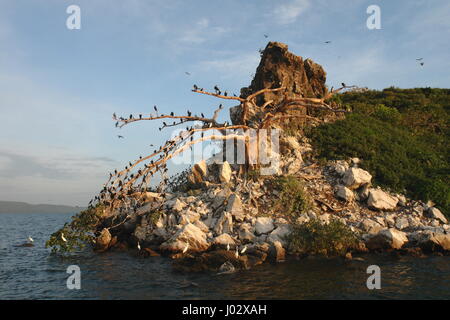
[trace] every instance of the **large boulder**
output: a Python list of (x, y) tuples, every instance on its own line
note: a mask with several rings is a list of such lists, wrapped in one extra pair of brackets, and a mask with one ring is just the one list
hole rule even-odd
[(376, 234), (383, 229), (383, 226), (379, 223), (371, 219), (364, 219), (359, 223), (359, 227), (364, 231), (370, 234)]
[(232, 216), (230, 212), (224, 211), (220, 217), (217, 221), (214, 227), (214, 232), (218, 235), (225, 233), (231, 234), (233, 231), (233, 225)]
[(112, 238), (111, 234), (107, 228), (104, 228), (96, 239), (95, 246), (95, 250), (98, 251), (105, 251), (109, 248)]
[(434, 207), (430, 207), (426, 212), (427, 216), (431, 218), (436, 219), (443, 223), (443, 224), (447, 224), (448, 222), (447, 218), (444, 216), (440, 210)]
[(229, 183), (231, 179), (232, 170), (230, 164), (226, 161), (224, 161), (224, 163), (220, 165), (219, 172), (219, 180), (223, 183)]
[(189, 181), (192, 183), (199, 183), (203, 181), (205, 176), (207, 175), (207, 164), (205, 160), (201, 160), (201, 161), (197, 163), (192, 167), (191, 172), (191, 173), (188, 177)]
[(343, 182), (346, 187), (353, 190), (367, 184), (370, 184), (372, 177), (369, 172), (359, 168), (352, 167), (346, 171), (342, 179)]
[(388, 249), (401, 249), (404, 244), (408, 242), (408, 237), (407, 239), (406, 233), (397, 230), (393, 228), (384, 229), (375, 235), (369, 238), (366, 242), (366, 247), (371, 250)]
[(268, 259), (273, 262), (281, 262), (285, 261), (285, 257), (286, 253), (285, 249), (283, 247), (282, 243), (279, 241), (276, 241), (272, 242), (269, 248), (268, 255)]
[(222, 234), (214, 238), (213, 243), (214, 244), (220, 246), (226, 247), (228, 245), (233, 246), (235, 245), (235, 241), (234, 240), (229, 234), (225, 233)]
[(346, 187), (342, 185), (338, 185), (336, 188), (336, 197), (342, 200), (349, 202), (353, 201), (355, 197), (353, 191)]
[(269, 234), (267, 238), (267, 242), (279, 242), (283, 245), (286, 245), (286, 238), (291, 232), (291, 226), (288, 224), (281, 224), (274, 230)]
[(201, 229), (190, 223), (185, 225), (168, 240), (160, 245), (160, 249), (164, 251), (176, 252), (180, 252), (184, 250), (187, 244), (189, 245), (188, 248), (189, 252), (199, 252), (207, 250), (210, 246), (206, 239), (206, 235)]
[(255, 238), (254, 229), (249, 223), (242, 223), (239, 230), (238, 231), (238, 236), (241, 242), (245, 243), (248, 242), (253, 242)]
[(368, 198), (367, 203), (369, 207), (374, 209), (381, 210), (390, 211), (388, 210), (393, 210), (397, 207), (398, 200), (397, 198), (392, 196), (380, 189), (370, 189)]
[(425, 251), (431, 252), (438, 251), (450, 251), (450, 234), (437, 233), (429, 231), (424, 231), (419, 238), (418, 245)]
[(262, 234), (266, 234), (270, 232), (275, 229), (275, 227), (273, 223), (273, 219), (270, 217), (258, 217), (256, 220), (255, 228), (256, 232), (258, 235)]
[(236, 221), (243, 221), (245, 217), (245, 215), (240, 197), (236, 194), (232, 194), (229, 198), (227, 204), (226, 211), (230, 212)]

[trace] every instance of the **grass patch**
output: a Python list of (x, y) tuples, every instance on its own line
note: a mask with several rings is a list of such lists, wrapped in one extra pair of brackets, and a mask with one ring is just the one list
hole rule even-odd
[(373, 175), (375, 184), (388, 188), (396, 192), (406, 192), (408, 196), (417, 199), (434, 201), (447, 217), (450, 217), (450, 189), (448, 183), (450, 176), (449, 153), (450, 155), (449, 134), (450, 89), (402, 89), (390, 88), (382, 91), (371, 91), (363, 93), (351, 93), (339, 95), (342, 104), (352, 109), (353, 113), (342, 120), (312, 128), (308, 133), (320, 159), (331, 160), (358, 157), (363, 159), (362, 167)]
[(313, 219), (308, 222), (298, 225), (294, 225), (293, 230), (287, 237), (288, 245), (291, 252), (308, 255), (321, 255), (329, 257), (334, 256), (342, 256), (357, 245), (358, 241), (356, 235), (350, 229), (350, 228), (337, 219), (332, 219), (328, 224), (324, 224), (318, 219)]
[(308, 211), (313, 207), (313, 203), (311, 199), (304, 186), (303, 182), (292, 176), (283, 176), (275, 179), (274, 184), (274, 189), (279, 191), (279, 198), (275, 202), (274, 208), (279, 211), (288, 216), (295, 218), (301, 214)]

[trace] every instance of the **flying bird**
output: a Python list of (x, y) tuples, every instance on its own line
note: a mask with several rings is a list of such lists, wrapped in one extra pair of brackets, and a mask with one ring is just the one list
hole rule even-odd
[(423, 60), (423, 58), (418, 58), (415, 60), (419, 61)]
[(331, 41), (326, 41), (323, 43), (327, 44), (331, 43)]
[(420, 65), (423, 66), (424, 64), (424, 62), (421, 62)]
[(185, 72), (186, 75), (192, 75), (188, 72)]
[(268, 38), (268, 35), (266, 34), (263, 35), (265, 36), (263, 37)]
[(120, 139), (121, 137), (122, 139), (125, 138), (121, 135), (116, 136)]

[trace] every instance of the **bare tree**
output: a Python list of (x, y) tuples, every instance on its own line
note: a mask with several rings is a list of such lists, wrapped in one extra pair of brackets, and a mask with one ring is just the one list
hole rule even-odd
[[(112, 209), (122, 207), (124, 202), (129, 198), (138, 199), (144, 199), (149, 187), (150, 180), (157, 174), (161, 174), (162, 179), (157, 190), (164, 194), (168, 180), (167, 170), (167, 162), (174, 157), (182, 153), (196, 144), (207, 141), (243, 140), (248, 151), (248, 137), (242, 134), (242, 130), (253, 129), (257, 130), (270, 128), (286, 118), (302, 118), (319, 120), (315, 117), (307, 114), (299, 114), (294, 111), (309, 108), (313, 108), (338, 113), (344, 113), (348, 111), (335, 108), (326, 102), (335, 94), (348, 87), (343, 87), (336, 90), (332, 90), (323, 98), (306, 98), (288, 99), (284, 87), (276, 88), (266, 88), (251, 94), (245, 98), (224, 94), (215, 86), (215, 93), (206, 91), (194, 85), (193, 93), (213, 96), (220, 99), (238, 101), (241, 108), (239, 124), (229, 126), (228, 122), (221, 123), (217, 121), (220, 111), (224, 108), (222, 104), (214, 111), (211, 117), (194, 115), (189, 110), (186, 115), (164, 114), (159, 114), (158, 109), (154, 106), (155, 114), (122, 117), (118, 117), (113, 113), (113, 118), (118, 128), (140, 121), (166, 120), (159, 129), (188, 125), (186, 129), (181, 131), (179, 135), (167, 141), (152, 153), (128, 164), (123, 170), (112, 173), (98, 196), (91, 200), (90, 205), (101, 203)], [(276, 92), (282, 96), (281, 102), (274, 105), (272, 100), (265, 102), (262, 106), (257, 106), (257, 97), (267, 92)], [(254, 110), (263, 115), (255, 121), (249, 121), (249, 110)], [(248, 169), (248, 160), (250, 155), (245, 154), (246, 164), (243, 169)], [(189, 125), (198, 121), (201, 125)], [(200, 133), (200, 137), (195, 137), (195, 133)], [(222, 133), (216, 135), (213, 130)], [(168, 124), (168, 120), (174, 121)]]

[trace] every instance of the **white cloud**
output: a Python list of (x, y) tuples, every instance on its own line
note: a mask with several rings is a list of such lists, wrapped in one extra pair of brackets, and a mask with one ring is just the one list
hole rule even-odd
[(221, 59), (208, 60), (202, 61), (199, 65), (199, 70), (206, 72), (212, 72), (223, 78), (227, 78), (236, 77), (236, 78), (248, 76), (255, 71), (260, 59), (259, 53), (255, 52), (253, 53), (245, 53), (238, 55)]
[(309, 0), (293, 0), (283, 4), (275, 8), (273, 14), (279, 23), (283, 24), (287, 24), (295, 22), (298, 17), (310, 6)]

